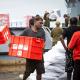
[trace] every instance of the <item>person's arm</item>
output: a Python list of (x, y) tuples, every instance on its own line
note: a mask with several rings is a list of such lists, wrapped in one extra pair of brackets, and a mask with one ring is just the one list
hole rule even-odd
[(53, 37), (53, 35), (54, 29), (52, 29), (51, 33), (51, 37)]
[(27, 36), (28, 30), (30, 29), (26, 28), (20, 35), (21, 36)]
[(42, 40), (43, 38), (45, 43), (46, 40), (45, 33), (44, 29), (42, 35), (43, 33), (42, 38)]
[(64, 41), (64, 39), (62, 35), (60, 36), (60, 40), (65, 50), (67, 50), (67, 47)]
[(16, 35), (11, 31), (10, 31), (11, 35)]
[(58, 19), (48, 19), (51, 21), (56, 21)]
[[(10, 46), (11, 38), (11, 36), (6, 42), (7, 45)], [(11, 35), (16, 35), (12, 32), (9, 28), (10, 34)]]
[(74, 33), (68, 45), (69, 50), (70, 49), (74, 49), (75, 46), (79, 36), (78, 37), (77, 33)]

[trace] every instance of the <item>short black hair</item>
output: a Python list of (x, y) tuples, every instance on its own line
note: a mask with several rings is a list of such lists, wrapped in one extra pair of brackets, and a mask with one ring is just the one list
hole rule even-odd
[(76, 17), (72, 17), (71, 19), (70, 17), (70, 24), (73, 25), (77, 25), (78, 20), (77, 19)]

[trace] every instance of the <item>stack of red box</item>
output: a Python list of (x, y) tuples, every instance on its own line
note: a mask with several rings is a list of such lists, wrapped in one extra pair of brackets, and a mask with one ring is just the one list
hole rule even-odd
[(25, 58), (31, 59), (40, 60), (42, 59), (43, 50), (44, 46), (44, 40), (39, 38), (30, 37), (18, 36), (11, 36), (11, 42), (9, 50), (9, 55), (11, 56), (15, 56)]
[(0, 26), (0, 44), (2, 44), (6, 43), (6, 42), (10, 37), (10, 33), (9, 29), (7, 25), (3, 25), (5, 26)]

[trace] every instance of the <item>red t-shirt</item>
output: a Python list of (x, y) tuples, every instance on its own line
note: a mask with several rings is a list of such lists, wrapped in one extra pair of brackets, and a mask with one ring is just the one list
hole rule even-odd
[(73, 59), (76, 60), (80, 60), (80, 31), (78, 31), (74, 33), (71, 39), (69, 45), (68, 43), (68, 48), (71, 49), (73, 49)]

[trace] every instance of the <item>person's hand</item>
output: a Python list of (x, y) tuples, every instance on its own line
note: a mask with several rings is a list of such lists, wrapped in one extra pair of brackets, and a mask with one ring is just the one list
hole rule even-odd
[(73, 50), (68, 48), (68, 51), (72, 53), (73, 51)]
[(6, 43), (10, 48), (10, 44), (11, 40), (9, 38)]
[(65, 46), (64, 49), (67, 50), (69, 49)]

